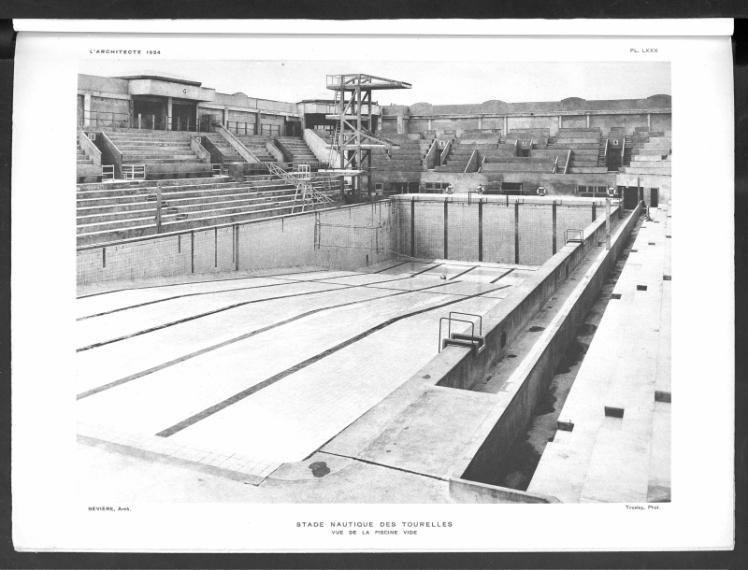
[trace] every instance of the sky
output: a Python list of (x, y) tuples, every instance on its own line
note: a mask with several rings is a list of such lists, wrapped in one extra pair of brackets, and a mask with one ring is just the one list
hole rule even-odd
[(225, 93), (243, 92), (252, 97), (294, 102), (304, 99), (332, 98), (332, 92), (325, 88), (326, 74), (364, 73), (412, 83), (412, 89), (375, 92), (373, 98), (381, 104), (396, 104), (409, 105), (419, 102), (438, 104), (480, 103), (491, 99), (509, 102), (538, 101), (555, 101), (570, 97), (589, 99), (617, 99), (642, 98), (657, 94), (670, 94), (670, 65), (666, 62), (524, 62), (518, 63), (496, 62), (464, 62), (278, 61), (152, 61), (145, 65), (142, 61), (86, 61), (78, 66), (81, 73), (110, 76), (150, 73), (174, 76), (202, 82), (203, 86)]

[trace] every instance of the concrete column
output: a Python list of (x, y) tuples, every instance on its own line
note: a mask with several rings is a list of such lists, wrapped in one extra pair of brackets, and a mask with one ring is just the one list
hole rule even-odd
[(415, 239), (415, 199), (411, 197), (411, 216), (410, 239), (410, 256), (414, 258), (416, 254)]
[(83, 123), (85, 127), (91, 126), (91, 93), (85, 93), (84, 96), (83, 119)]
[[(515, 264), (520, 264), (519, 247), (519, 227), (518, 229), (519, 221), (519, 203), (517, 200), (514, 205), (514, 227), (515, 237), (514, 241), (515, 259)], [(508, 194), (507, 197), (508, 200)]]
[(563, 127), (562, 115), (559, 115), (558, 118), (558, 129), (564, 128)]
[(554, 200), (552, 203), (552, 254), (555, 255), (557, 248), (557, 202)]
[(397, 133), (399, 134), (403, 134), (404, 132), (404, 118), (402, 115), (398, 115), (397, 118)]
[(647, 124), (648, 130), (651, 130), (651, 113), (648, 113), (647, 116)]
[(167, 101), (166, 126), (166, 130), (171, 130), (172, 128), (172, 98), (168, 96)]
[(478, 207), (478, 261), (481, 262), (483, 261), (483, 203), (482, 198), (479, 198)]
[(589, 128), (590, 126), (590, 115), (588, 114), (585, 115), (586, 119), (586, 127)]
[(479, 130), (483, 128), (482, 127), (483, 121), (482, 122), (483, 117), (481, 116), (479, 116), (478, 119), (478, 128)]
[(448, 259), (448, 201), (445, 197), (443, 208), (443, 255), (444, 259)]
[(262, 134), (261, 129), (261, 113), (258, 111), (255, 116), (255, 134), (260, 135), (258, 134)]
[(228, 107), (224, 107), (222, 111), (222, 123), (224, 127), (228, 128), (228, 118), (229, 114)]
[(195, 132), (199, 132), (200, 128), (199, 119), (199, 105), (196, 104), (195, 111), (196, 109), (195, 116)]
[(430, 117), (427, 122), (427, 130), (432, 130), (432, 120)]
[(505, 115), (503, 119), (505, 120), (503, 120), (504, 128), (503, 126), (504, 132), (504, 136), (506, 136), (508, 132), (508, 116)]

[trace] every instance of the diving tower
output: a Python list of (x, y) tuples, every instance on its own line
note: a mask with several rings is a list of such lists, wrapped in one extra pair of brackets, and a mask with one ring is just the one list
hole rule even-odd
[(326, 75), (326, 88), (335, 92), (335, 113), (325, 117), (337, 121), (336, 131), (333, 137), (333, 150), (337, 152), (339, 159), (339, 168), (338, 172), (351, 177), (354, 195), (360, 195), (363, 184), (362, 177), (367, 176), (366, 185), (368, 195), (371, 191), (368, 175), (371, 166), (371, 150), (381, 148), (389, 155), (390, 148), (398, 148), (397, 144), (374, 134), (372, 115), (372, 92), (376, 90), (409, 89), (413, 86), (406, 82), (359, 73), (330, 75)]

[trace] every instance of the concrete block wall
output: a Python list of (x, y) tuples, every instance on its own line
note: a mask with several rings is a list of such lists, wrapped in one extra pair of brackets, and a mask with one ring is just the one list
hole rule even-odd
[[(392, 208), (388, 201), (305, 213), (267, 220), (194, 230), (177, 234), (167, 234), (141, 239), (126, 240), (114, 244), (80, 248), (77, 253), (77, 280), (80, 285), (102, 282), (241, 270), (252, 270), (314, 265), (331, 269), (352, 269), (381, 262), (391, 256)], [(353, 235), (347, 242), (340, 242), (339, 237), (349, 232)]]

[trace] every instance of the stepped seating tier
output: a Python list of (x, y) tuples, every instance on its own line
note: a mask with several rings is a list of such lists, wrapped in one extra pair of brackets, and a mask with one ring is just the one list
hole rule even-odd
[(108, 129), (103, 131), (121, 154), (121, 162), (122, 166), (145, 164), (146, 168), (146, 177), (189, 175), (204, 175), (210, 171), (210, 165), (209, 160), (199, 158), (190, 146), (192, 138), (199, 135), (193, 132), (177, 131), (166, 131), (127, 129)]
[[(213, 182), (197, 183), (175, 183), (159, 185), (162, 197), (161, 232), (178, 231), (226, 223), (232, 223), (258, 218), (282, 216), (297, 211), (302, 202), (296, 198), (296, 186), (274, 177), (263, 175), (249, 177), (242, 181), (229, 181), (222, 177)], [(150, 182), (111, 188), (102, 185), (80, 185), (78, 189), (77, 229), (79, 245), (103, 243), (156, 233), (155, 222), (157, 208), (156, 195), (157, 187)], [(340, 187), (326, 178), (316, 177), (312, 181), (313, 187), (319, 192), (335, 198), (339, 195)]]
[(481, 170), (485, 172), (519, 171), (534, 172), (542, 172), (551, 173), (553, 170), (555, 157), (549, 156), (543, 156), (537, 157), (533, 155), (529, 157), (492, 157), (488, 156), (484, 159)]
[(399, 148), (392, 148), (390, 152), (390, 158), (388, 158), (383, 150), (375, 149), (372, 153), (372, 169), (384, 171), (420, 171), (424, 170), (423, 157), (429, 148), (423, 143), (429, 143), (430, 147), (430, 141), (418, 139), (414, 140), (405, 136), (400, 135), (394, 136), (387, 135), (387, 139), (399, 145)]

